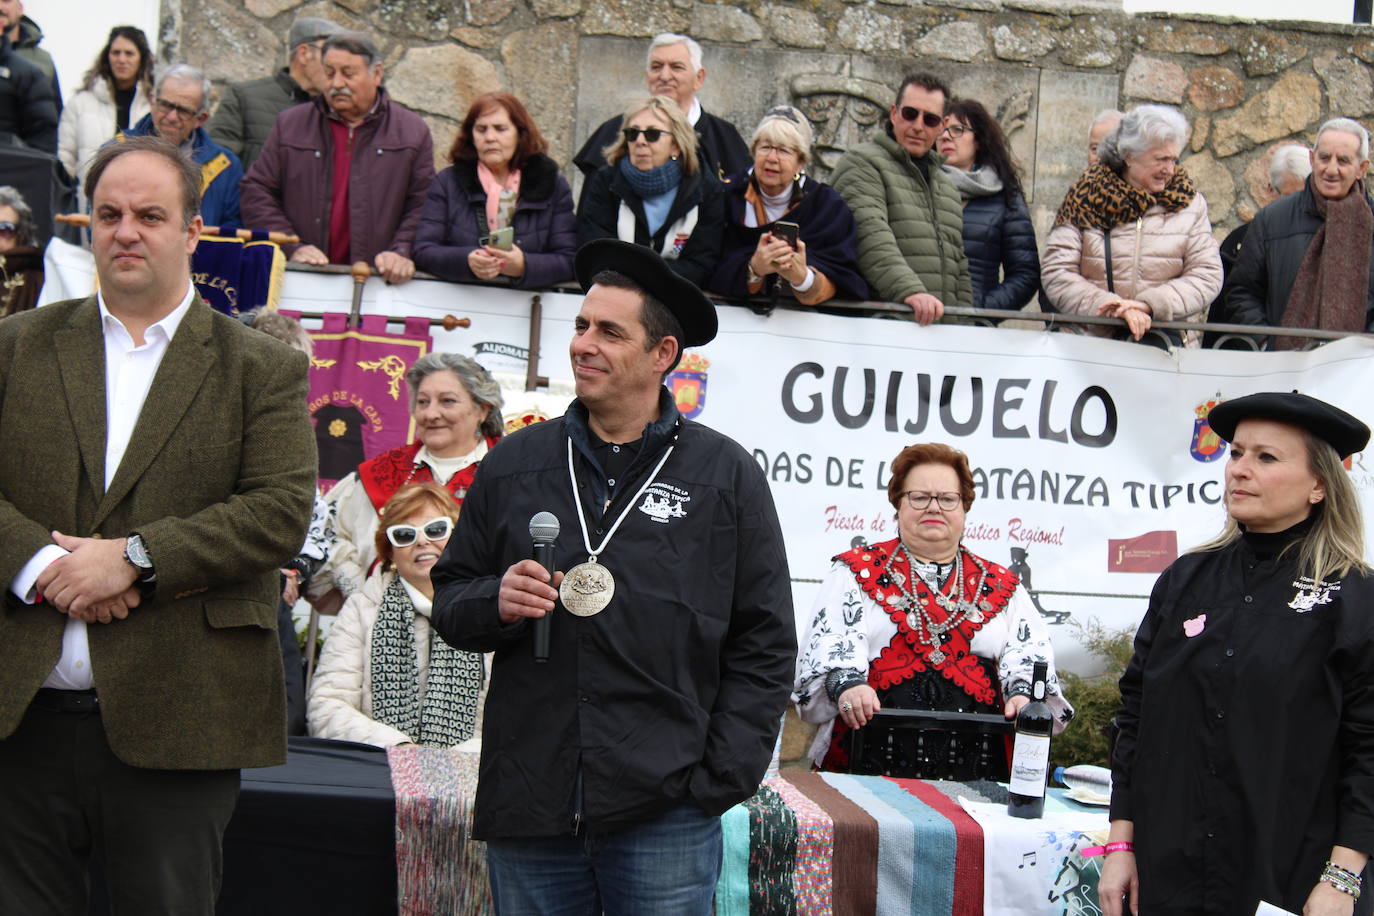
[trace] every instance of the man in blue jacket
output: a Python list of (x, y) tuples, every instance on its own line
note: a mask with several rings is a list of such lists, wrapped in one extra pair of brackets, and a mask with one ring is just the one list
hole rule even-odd
[(237, 230), (241, 224), (239, 184), (244, 175), (242, 164), (234, 153), (213, 141), (203, 126), (209, 117), (209, 97), (211, 84), (201, 71), (186, 64), (174, 64), (161, 75), (155, 88), (151, 114), (145, 116), (127, 132), (127, 136), (157, 135), (188, 152), (201, 170), (202, 215), (205, 225)]

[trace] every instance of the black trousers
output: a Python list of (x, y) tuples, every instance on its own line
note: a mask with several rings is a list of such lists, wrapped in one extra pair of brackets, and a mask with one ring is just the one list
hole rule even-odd
[(221, 838), (238, 799), (238, 770), (195, 771), (142, 769), (124, 763), (110, 750), (93, 692), (41, 691), (31, 704), (16, 732), (0, 741), (0, 913), (30, 916), (84, 916), (87, 910), (89, 860), (96, 852), (104, 862), (112, 913), (157, 916), (161, 914), (213, 914), (222, 874)]

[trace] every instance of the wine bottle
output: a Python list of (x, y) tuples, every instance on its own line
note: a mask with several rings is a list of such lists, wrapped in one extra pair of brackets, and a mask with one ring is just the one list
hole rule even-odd
[(1009, 786), (1008, 815), (1024, 818), (1040, 818), (1043, 812), (1048, 770), (1053, 717), (1046, 700), (1047, 662), (1039, 661), (1034, 663), (1031, 701), (1020, 710), (1016, 722), (1016, 730)]

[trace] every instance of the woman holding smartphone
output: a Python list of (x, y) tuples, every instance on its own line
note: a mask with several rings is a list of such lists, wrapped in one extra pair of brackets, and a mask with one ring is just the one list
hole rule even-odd
[(708, 288), (726, 297), (768, 296), (775, 305), (784, 294), (805, 305), (816, 305), (835, 297), (861, 300), (868, 297), (867, 285), (859, 274), (856, 261), (855, 222), (847, 204), (833, 189), (803, 173), (809, 160), (812, 130), (805, 116), (795, 108), (783, 105), (770, 110), (757, 126), (750, 143), (754, 162), (751, 170), (725, 178), (726, 223), (720, 263)]
[(468, 111), (450, 152), (452, 166), (437, 174), (424, 205), (414, 247), (416, 267), (448, 280), (502, 282), (521, 288), (541, 288), (572, 279), (577, 235), (570, 187), (546, 152), (547, 144), (523, 104), (509, 93), (490, 93), (477, 98)]

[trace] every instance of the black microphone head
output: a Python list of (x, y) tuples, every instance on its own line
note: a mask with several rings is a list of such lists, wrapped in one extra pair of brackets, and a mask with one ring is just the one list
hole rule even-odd
[(530, 535), (535, 542), (551, 543), (555, 541), (560, 531), (560, 523), (556, 516), (549, 512), (545, 511), (538, 513), (531, 518), (529, 525)]

